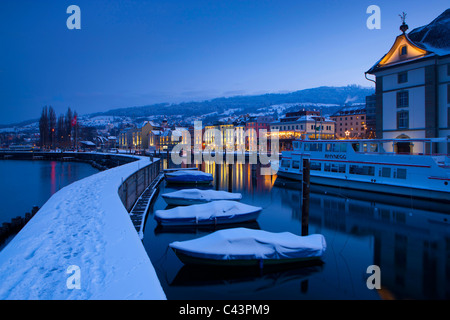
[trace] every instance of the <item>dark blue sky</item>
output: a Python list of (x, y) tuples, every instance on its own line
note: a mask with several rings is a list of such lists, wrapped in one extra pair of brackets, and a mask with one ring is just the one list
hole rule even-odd
[[(176, 102), (208, 99), (214, 97), (292, 91), (324, 85), (339, 86), (350, 84), (372, 86), (364, 77), (364, 72), (386, 53), (399, 33), (400, 19), (397, 14), (406, 11), (410, 29), (429, 23), (447, 8), (445, 1), (439, 0), (418, 1), (312, 0), (271, 1), (257, 0), (162, 0), (156, 1), (66, 0), (0, 0), (0, 125), (39, 117), (43, 105), (53, 105), (58, 115), (70, 107), (83, 114), (120, 107), (128, 107), (163, 102)], [(371, 3), (381, 7), (381, 30), (368, 30), (366, 9)], [(67, 7), (73, 3), (81, 8), (81, 30), (67, 30)]]

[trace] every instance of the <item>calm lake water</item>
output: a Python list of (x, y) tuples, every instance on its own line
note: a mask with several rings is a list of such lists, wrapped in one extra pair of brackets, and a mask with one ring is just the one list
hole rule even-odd
[[(264, 272), (257, 270), (239, 270), (238, 272), (210, 267), (204, 268), (184, 266), (168, 246), (170, 242), (194, 239), (213, 231), (190, 229), (174, 233), (158, 228), (153, 216), (153, 211), (168, 207), (160, 195), (178, 189), (161, 182), (159, 195), (152, 207), (146, 225), (144, 243), (168, 299), (332, 299), (450, 299), (450, 208), (433, 203), (422, 203), (409, 199), (376, 195), (368, 193), (349, 193), (337, 188), (320, 188), (312, 186), (310, 200), (309, 233), (322, 233), (326, 238), (327, 246), (322, 265)], [(232, 174), (228, 174), (228, 166), (221, 165), (216, 179), (215, 164), (203, 164), (201, 169), (214, 175), (215, 179), (211, 189), (230, 190), (229, 176), (231, 178), (231, 191), (243, 193), (242, 203), (263, 207), (262, 212), (256, 223), (244, 226), (274, 232), (288, 231), (300, 236), (302, 228), (301, 194), (296, 183), (281, 180), (274, 177), (260, 175), (255, 165), (234, 165)], [(372, 265), (380, 266), (381, 290), (369, 290), (366, 283), (371, 273), (367, 273), (367, 268)]]
[(100, 172), (89, 164), (76, 162), (40, 161), (0, 160), (0, 192), (2, 201), (0, 208), (0, 224), (4, 222), (8, 222), (13, 218), (19, 216), (24, 216), (26, 212), (31, 212), (32, 206), (37, 206), (41, 207), (55, 192), (71, 183), (91, 175)]

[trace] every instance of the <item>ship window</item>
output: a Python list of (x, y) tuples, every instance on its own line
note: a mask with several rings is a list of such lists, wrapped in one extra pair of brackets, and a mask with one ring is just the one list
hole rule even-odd
[(347, 144), (345, 143), (341, 143), (340, 146), (340, 152), (347, 152)]
[(282, 160), (281, 163), (281, 167), (287, 168), (290, 167), (290, 160)]
[(325, 163), (324, 166), (324, 171), (328, 172), (331, 171), (331, 164), (327, 163)]
[(349, 168), (349, 172), (350, 174), (365, 175), (370, 176), (374, 176), (375, 169), (374, 166), (364, 166), (354, 165), (350, 165)]
[(358, 143), (352, 143), (352, 147), (354, 151), (358, 152), (360, 147), (360, 144)]
[(298, 141), (294, 141), (293, 144), (293, 146), (295, 150), (299, 150), (300, 148), (300, 143)]
[(387, 167), (382, 167), (384, 168), (380, 168), (379, 175), (381, 177), (385, 177), (390, 178), (391, 174), (391, 168)]
[(400, 168), (395, 171), (394, 172), (394, 178), (401, 179), (406, 179), (406, 169), (400, 169)]
[(346, 171), (346, 165), (344, 164), (340, 164), (338, 170), (339, 173), (345, 173)]
[(321, 171), (321, 167), (322, 163), (318, 162), (311, 162), (310, 165), (310, 170)]
[(300, 162), (298, 161), (293, 161), (292, 166), (293, 169), (299, 169), (300, 167)]
[(303, 150), (308, 151), (322, 151), (322, 144), (318, 143), (306, 143), (305, 145), (305, 149)]

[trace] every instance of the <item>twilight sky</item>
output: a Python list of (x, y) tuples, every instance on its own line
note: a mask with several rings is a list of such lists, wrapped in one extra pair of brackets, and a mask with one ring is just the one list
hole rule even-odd
[[(115, 108), (137, 106), (163, 102), (175, 102), (210, 99), (214, 97), (292, 91), (320, 86), (344, 86), (350, 84), (373, 86), (364, 77), (364, 73), (390, 48), (399, 32), (400, 20), (398, 14), (405, 10), (410, 29), (427, 24), (448, 8), (444, 1), (326, 0), (160, 0), (156, 1), (120, 0), (0, 0), (0, 124), (8, 124), (39, 117), (44, 104), (53, 106), (58, 114), (65, 112), (69, 106), (80, 114), (104, 111)], [(70, 30), (66, 27), (67, 7), (74, 4), (81, 8), (81, 30)], [(378, 5), (381, 10), (381, 30), (369, 30), (365, 24), (370, 15), (366, 13), (368, 5)]]

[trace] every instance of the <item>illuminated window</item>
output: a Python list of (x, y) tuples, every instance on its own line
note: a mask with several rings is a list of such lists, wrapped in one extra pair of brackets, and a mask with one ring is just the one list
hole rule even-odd
[(407, 54), (407, 46), (405, 45), (401, 47), (400, 48), (400, 55), (402, 56)]

